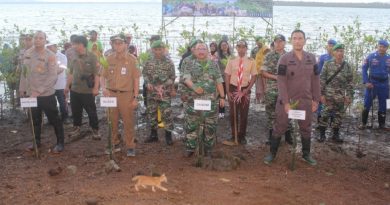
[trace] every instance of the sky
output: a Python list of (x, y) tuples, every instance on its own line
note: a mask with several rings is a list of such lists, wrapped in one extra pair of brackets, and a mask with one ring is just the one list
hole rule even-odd
[[(15, 0), (12, 2), (114, 2), (161, 2), (161, 0), (111, 0), (111, 1), (109, 0)], [(282, 0), (285, 1), (290, 1), (317, 2), (342, 2), (361, 3), (370, 3), (375, 2), (390, 3), (390, 0)], [(7, 0), (0, 0), (0, 2), (11, 2), (13, 1)]]

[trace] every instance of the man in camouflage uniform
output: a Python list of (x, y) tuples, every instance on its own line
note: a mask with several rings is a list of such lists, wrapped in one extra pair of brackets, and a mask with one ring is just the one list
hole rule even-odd
[(157, 117), (158, 108), (160, 108), (162, 115), (162, 119), (165, 124), (165, 137), (167, 145), (173, 145), (171, 132), (174, 128), (173, 125), (173, 121), (171, 105), (171, 98), (176, 96), (176, 93), (174, 85), (175, 77), (175, 70), (174, 65), (171, 59), (167, 58), (165, 54), (165, 46), (160, 39), (153, 42), (151, 46), (153, 54), (150, 59), (145, 62), (144, 67), (142, 72), (146, 85), (148, 91), (147, 106), (147, 114), (150, 121), (151, 127), (151, 133), (149, 137), (145, 142), (147, 143), (154, 142), (158, 141), (157, 130), (158, 126)]
[[(185, 147), (186, 145), (187, 156), (191, 156), (194, 152), (195, 148), (200, 145), (197, 142), (199, 137), (204, 137), (202, 140), (204, 144), (203, 144), (206, 151), (211, 151), (211, 149), (214, 144), (215, 136), (217, 128), (217, 117), (218, 101), (217, 96), (224, 96), (219, 99), (219, 105), (223, 108), (225, 95), (224, 93), (222, 84), (223, 80), (217, 64), (208, 58), (208, 54), (207, 45), (204, 43), (197, 43), (195, 53), (197, 59), (192, 62), (191, 66), (186, 66), (183, 74), (184, 84), (192, 91), (188, 97), (186, 109), (185, 128), (186, 132)], [(211, 100), (211, 111), (198, 111), (194, 109), (194, 100), (196, 99)], [(203, 123), (204, 135), (199, 136), (199, 130)], [(217, 89), (219, 93), (216, 93)]]
[(320, 77), (321, 89), (321, 101), (325, 106), (325, 107), (319, 120), (320, 137), (318, 141), (320, 142), (324, 142), (326, 138), (325, 134), (326, 128), (328, 125), (328, 121), (331, 116), (333, 117), (332, 128), (333, 126), (333, 135), (332, 139), (336, 142), (341, 143), (344, 141), (340, 138), (339, 131), (342, 122), (342, 118), (345, 112), (345, 108), (350, 104), (353, 96), (353, 70), (349, 64), (344, 60), (344, 44), (336, 44), (333, 48), (334, 59), (328, 61), (324, 64), (322, 73)]
[[(266, 144), (269, 144), (269, 141), (272, 135), (273, 125), (276, 118), (275, 111), (275, 107), (278, 95), (277, 84), (276, 82), (277, 78), (277, 64), (279, 59), (282, 55), (286, 53), (285, 48), (286, 41), (285, 36), (279, 34), (275, 36), (274, 41), (275, 48), (272, 52), (268, 53), (265, 57), (264, 63), (262, 67), (262, 74), (267, 80), (267, 91), (265, 95), (265, 105), (267, 118), (267, 126), (269, 130), (269, 138)], [(288, 129), (285, 134), (285, 140), (288, 144), (292, 144), (292, 141), (290, 129)]]

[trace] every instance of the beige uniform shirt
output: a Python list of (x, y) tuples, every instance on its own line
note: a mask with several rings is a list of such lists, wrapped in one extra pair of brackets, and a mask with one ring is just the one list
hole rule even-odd
[(36, 93), (40, 96), (49, 96), (54, 94), (55, 92), (54, 86), (57, 80), (57, 75), (58, 67), (56, 57), (54, 53), (47, 49), (44, 49), (44, 51), (39, 53), (34, 48), (25, 51), (24, 55), (23, 66), (21, 75), (20, 86), (19, 90), (26, 93), (29, 97), (32, 93)]
[(134, 80), (140, 77), (140, 72), (138, 68), (138, 62), (136, 58), (131, 54), (127, 54), (123, 56), (119, 56), (114, 53), (114, 54), (108, 56), (107, 59), (109, 66), (107, 69), (102, 69), (102, 75), (106, 81), (106, 87), (108, 90), (121, 91), (133, 91)]
[[(243, 63), (244, 69), (241, 87), (245, 87), (248, 86), (250, 81), (252, 77), (256, 77), (257, 73), (257, 71), (255, 65), (255, 61), (251, 58), (247, 57), (243, 57)], [(225, 71), (225, 73), (231, 76), (230, 83), (232, 85), (237, 86), (238, 78), (237, 74), (239, 67), (240, 57), (233, 57), (228, 60), (228, 62)]]

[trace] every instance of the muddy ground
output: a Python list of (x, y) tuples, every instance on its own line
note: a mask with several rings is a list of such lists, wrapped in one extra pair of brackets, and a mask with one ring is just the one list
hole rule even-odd
[[(345, 204), (367, 204), (390, 205), (390, 134), (376, 129), (361, 131), (356, 129), (359, 119), (352, 116), (346, 118), (342, 132), (345, 142), (342, 146), (329, 141), (322, 144), (313, 139), (312, 152), (319, 165), (312, 167), (301, 160), (301, 153), (297, 153), (296, 171), (291, 171), (289, 167), (292, 155), (290, 147), (283, 142), (276, 160), (270, 167), (261, 162), (269, 148), (265, 143), (268, 132), (265, 127), (265, 113), (251, 105), (248, 130), (248, 145), (230, 147), (222, 145), (222, 141), (230, 137), (230, 124), (227, 117), (219, 121), (217, 144), (212, 157), (222, 156), (237, 162), (233, 167), (229, 164), (210, 161), (207, 168), (194, 167), (195, 157), (189, 158), (184, 157), (182, 119), (175, 119), (174, 145), (171, 147), (165, 146), (163, 129), (159, 131), (160, 142), (153, 144), (146, 144), (142, 142), (150, 132), (142, 113), (142, 107), (138, 111), (137, 154), (136, 158), (127, 158), (124, 151), (115, 154), (115, 158), (121, 168), (121, 172), (108, 172), (105, 167), (108, 157), (104, 152), (107, 140), (94, 141), (88, 133), (87, 122), (83, 128), (86, 133), (83, 138), (72, 140), (66, 138), (65, 151), (59, 155), (49, 154), (48, 150), (55, 141), (52, 127), (45, 123), (42, 137), (43, 146), (40, 159), (35, 158), (33, 154), (23, 150), (31, 141), (32, 136), (28, 120), (21, 110), (6, 110), (0, 122), (0, 204), (68, 204), (143, 205), (160, 204), (201, 205), (205, 204), (220, 205), (238, 204), (243, 205), (276, 204), (316, 204), (320, 205)], [(150, 187), (136, 192), (131, 178), (138, 174), (152, 175), (166, 173), (169, 182), (161, 184), (169, 190), (165, 192), (159, 190), (152, 192)], [(107, 126), (103, 109), (99, 108), (99, 114), (102, 137), (107, 137)], [(175, 103), (175, 115), (180, 114), (180, 106)], [(313, 138), (318, 135), (317, 131), (313, 128)], [(72, 127), (66, 126), (65, 133), (69, 132)], [(357, 157), (356, 153), (362, 153), (361, 158)]]

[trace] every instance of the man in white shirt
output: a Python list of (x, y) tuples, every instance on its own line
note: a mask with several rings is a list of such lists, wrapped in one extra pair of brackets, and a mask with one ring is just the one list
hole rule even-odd
[(70, 118), (69, 120), (68, 113), (68, 109), (66, 100), (66, 96), (64, 94), (64, 89), (66, 85), (66, 75), (67, 61), (67, 57), (58, 50), (57, 45), (56, 43), (50, 43), (45, 46), (49, 49), (49, 50), (56, 54), (57, 61), (58, 65), (58, 74), (57, 81), (54, 87), (55, 89), (55, 95), (59, 104), (60, 108), (61, 116), (62, 120), (65, 124), (69, 124)]

